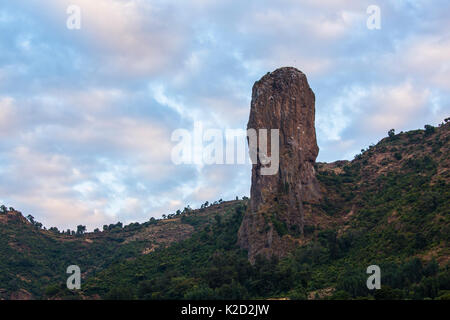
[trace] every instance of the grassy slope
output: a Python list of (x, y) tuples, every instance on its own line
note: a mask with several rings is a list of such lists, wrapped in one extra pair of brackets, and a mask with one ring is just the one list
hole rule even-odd
[[(235, 202), (231, 201), (186, 214), (176, 216), (175, 218), (131, 225), (121, 228), (115, 228), (109, 231), (94, 233), (89, 233), (79, 236), (72, 236), (60, 234), (38, 228), (29, 223), (17, 212), (10, 212), (6, 214), (0, 214), (0, 276), (0, 298), (9, 299), (13, 293), (20, 293), (24, 296), (31, 296), (35, 298), (44, 298), (46, 290), (51, 295), (58, 293), (71, 297), (72, 293), (58, 289), (65, 286), (66, 277), (66, 268), (70, 265), (78, 265), (81, 269), (84, 278), (95, 276), (97, 271), (104, 269), (113, 264), (151, 252), (157, 248), (165, 247), (174, 242), (188, 238), (199, 228), (209, 224), (216, 214), (222, 214), (229, 206), (233, 206)], [(191, 214), (196, 216), (195, 224), (191, 222)]]
[[(318, 176), (327, 197), (318, 205), (311, 205), (313, 214), (328, 217), (317, 224), (311, 223), (307, 228), (306, 243), (290, 256), (280, 261), (257, 261), (255, 266), (249, 265), (243, 252), (236, 247), (236, 232), (240, 224), (242, 209), (230, 214), (232, 218), (196, 234), (190, 239), (180, 242), (169, 248), (131, 262), (123, 262), (104, 271), (89, 281), (86, 290), (88, 294), (99, 293), (105, 298), (142, 298), (146, 299), (171, 298), (267, 298), (272, 297), (311, 298), (434, 298), (448, 296), (450, 276), (448, 267), (449, 253), (449, 202), (450, 196), (449, 179), (449, 125), (431, 131), (416, 130), (385, 139), (356, 156), (355, 160), (318, 165)], [(365, 283), (367, 277), (365, 270), (371, 264), (381, 265), (383, 277), (383, 289), (374, 293), (367, 290)]]
[[(1, 271), (5, 270), (1, 283), (7, 283), (9, 292), (15, 288), (26, 288), (38, 297), (70, 297), (64, 289), (64, 268), (69, 261), (99, 272), (86, 274), (83, 281), (83, 291), (74, 297), (165, 299), (195, 298), (255, 298), (288, 297), (296, 299), (313, 298), (429, 298), (448, 297), (450, 292), (449, 250), (450, 218), (449, 124), (433, 130), (416, 130), (386, 138), (355, 157), (353, 161), (317, 164), (318, 176), (326, 196), (320, 204), (305, 204), (313, 213), (308, 217), (303, 244), (286, 259), (266, 261), (258, 259), (253, 267), (246, 261), (246, 253), (236, 247), (236, 236), (246, 205), (245, 201), (234, 201), (218, 207), (207, 208), (206, 212), (196, 211), (172, 221), (160, 221), (159, 233), (148, 230), (155, 226), (140, 226), (134, 231), (107, 232), (84, 237), (95, 241), (89, 244), (83, 238), (64, 242), (40, 230), (5, 228), (0, 222), (1, 244)], [(379, 264), (382, 271), (382, 290), (370, 293), (365, 286), (367, 265)], [(165, 242), (157, 235), (164, 235), (169, 228), (163, 224), (182, 224), (187, 237)], [(10, 237), (17, 237), (17, 244), (29, 247), (27, 253), (23, 254), (3, 236), (7, 232)], [(156, 242), (161, 246), (145, 255), (140, 253), (147, 248), (153, 248)], [(43, 289), (49, 283), (53, 283), (44, 296)], [(17, 274), (32, 281), (19, 280)], [(15, 287), (8, 282), (12, 279), (17, 281)], [(10, 255), (13, 259), (5, 260)]]

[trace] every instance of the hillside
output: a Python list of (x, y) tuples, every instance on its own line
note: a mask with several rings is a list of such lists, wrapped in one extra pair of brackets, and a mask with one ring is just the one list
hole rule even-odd
[[(0, 211), (0, 278), (0, 299), (31, 298), (44, 298), (56, 290), (53, 284), (58, 283), (64, 286), (67, 278), (66, 269), (69, 265), (77, 265), (81, 268), (83, 278), (88, 278), (112, 264), (152, 252), (156, 249), (166, 247), (172, 243), (188, 238), (195, 232), (211, 223), (215, 216), (225, 215), (228, 210), (236, 205), (236, 200), (213, 205), (197, 210), (186, 210), (182, 213), (175, 214), (169, 219), (152, 220), (141, 224), (137, 223), (122, 227), (120, 223), (107, 226), (106, 231), (70, 235), (43, 229), (40, 223), (32, 223), (25, 219), (21, 213), (13, 209)], [(70, 292), (62, 292), (68, 299), (74, 295)]]
[[(30, 295), (36, 298), (57, 299), (82, 298), (127, 299), (243, 299), (247, 298), (334, 299), (450, 299), (450, 170), (449, 156), (450, 122), (437, 127), (426, 126), (426, 130), (415, 130), (391, 135), (357, 155), (353, 161), (337, 161), (333, 163), (316, 163), (317, 178), (324, 197), (318, 202), (304, 201), (305, 213), (304, 235), (288, 228), (282, 221), (272, 220), (278, 236), (295, 239), (297, 248), (284, 258), (264, 259), (258, 255), (253, 265), (249, 263), (246, 252), (237, 246), (237, 234), (248, 205), (248, 200), (226, 202), (139, 225), (118, 226), (106, 231), (75, 236), (58, 234), (37, 227), (28, 222), (17, 212), (0, 213), (0, 294), (2, 298), (25, 298)], [(70, 264), (79, 264), (83, 272), (82, 289), (79, 293), (65, 290), (65, 268)], [(369, 291), (366, 286), (366, 267), (373, 264), (379, 265), (382, 271), (382, 290)]]

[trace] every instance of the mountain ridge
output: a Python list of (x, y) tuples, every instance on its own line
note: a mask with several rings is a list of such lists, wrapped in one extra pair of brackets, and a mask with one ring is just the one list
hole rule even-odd
[[(224, 202), (184, 213), (144, 225), (114, 226), (108, 231), (68, 236), (42, 229), (28, 221), (17, 211), (0, 214), (1, 265), (0, 294), (1, 299), (28, 299), (141, 298), (148, 299), (173, 298), (261, 298), (288, 297), (293, 299), (320, 298), (380, 298), (380, 292), (375, 295), (364, 288), (364, 265), (376, 262), (380, 264), (389, 284), (383, 294), (393, 298), (444, 298), (449, 290), (449, 236), (450, 232), (449, 213), (449, 148), (450, 124), (448, 121), (437, 127), (426, 126), (426, 129), (393, 134), (365, 150), (351, 161), (338, 161), (331, 163), (316, 163), (317, 177), (326, 197), (319, 203), (305, 202), (305, 233), (300, 238), (281, 224), (275, 225), (274, 230), (283, 236), (298, 237), (297, 248), (285, 258), (272, 261), (257, 258), (254, 265), (248, 265), (245, 252), (237, 247), (237, 233), (249, 200)], [(65, 290), (66, 266), (79, 263), (82, 268), (83, 286), (80, 292)], [(166, 239), (160, 237), (170, 227), (179, 238)], [(411, 270), (419, 270), (420, 277), (415, 275)], [(181, 292), (174, 294), (174, 287)]]

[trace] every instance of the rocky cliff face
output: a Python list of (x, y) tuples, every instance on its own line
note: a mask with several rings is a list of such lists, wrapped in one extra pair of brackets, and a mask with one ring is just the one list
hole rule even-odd
[[(239, 231), (238, 244), (249, 251), (249, 261), (253, 261), (258, 254), (269, 256), (273, 255), (282, 256), (295, 246), (297, 239), (302, 237), (304, 223), (303, 201), (314, 202), (320, 198), (320, 188), (315, 176), (314, 164), (318, 153), (314, 123), (315, 119), (315, 96), (308, 83), (305, 74), (293, 67), (284, 67), (267, 74), (254, 84), (252, 92), (252, 98), (250, 116), (247, 129), (279, 129), (279, 171), (273, 175), (262, 175), (261, 170), (263, 166), (259, 160), (252, 168), (252, 180), (250, 205)], [(270, 154), (270, 138), (268, 148)]]

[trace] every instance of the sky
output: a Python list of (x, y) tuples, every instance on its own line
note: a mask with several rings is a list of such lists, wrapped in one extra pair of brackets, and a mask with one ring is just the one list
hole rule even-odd
[[(397, 132), (421, 128), (426, 124), (436, 125), (450, 115), (450, 1), (390, 0), (304, 0), (251, 1), (215, 0), (5, 0), (0, 2), (0, 202), (32, 215), (46, 226), (75, 229), (78, 224), (86, 225), (88, 230), (119, 221), (126, 224), (172, 213), (189, 205), (194, 209), (206, 201), (227, 200), (250, 195), (251, 165), (217, 165), (174, 164), (171, 155), (175, 144), (171, 137), (176, 129), (193, 130), (195, 122), (219, 130), (245, 128), (248, 120), (252, 85), (266, 73), (284, 66), (293, 66), (304, 72), (316, 96), (316, 130), (320, 152), (317, 160), (329, 162), (342, 159), (352, 159), (360, 150), (378, 142), (393, 127)], [(366, 10), (372, 4), (380, 9), (380, 28), (368, 28), (367, 22), (374, 12)], [(68, 28), (68, 20), (73, 22), (73, 11), (67, 10), (72, 4), (80, 9), (80, 28)]]

